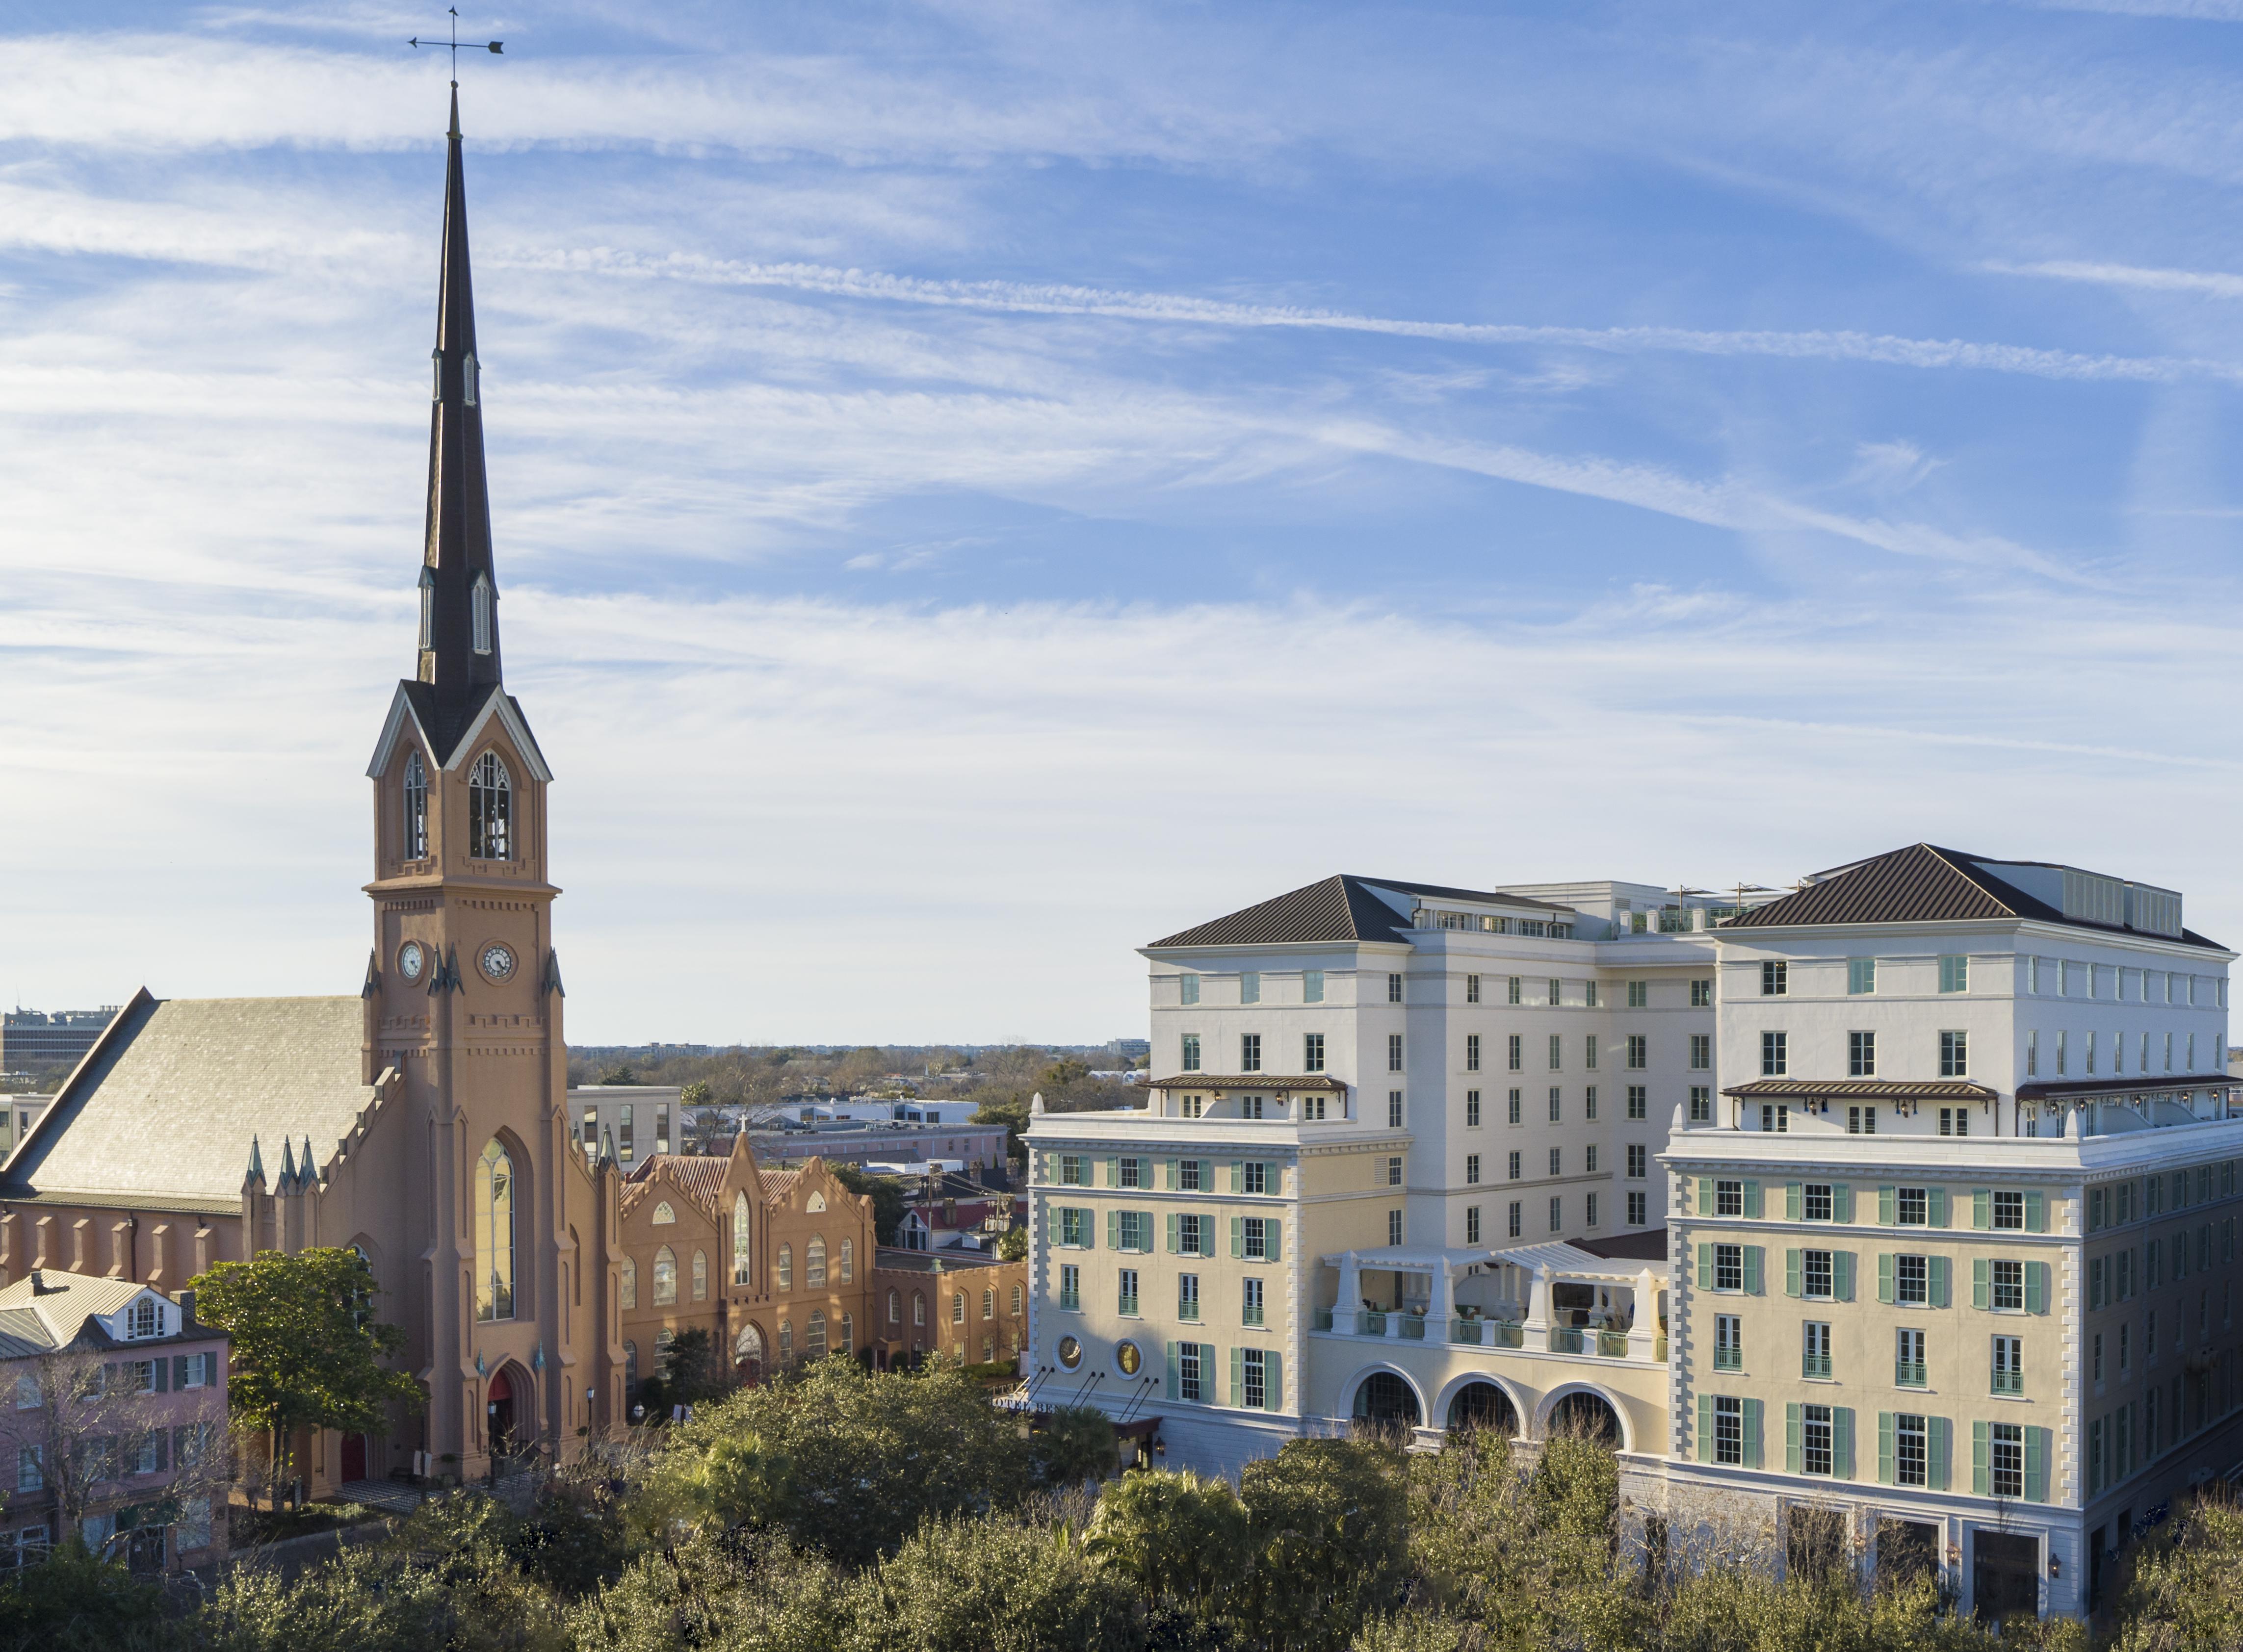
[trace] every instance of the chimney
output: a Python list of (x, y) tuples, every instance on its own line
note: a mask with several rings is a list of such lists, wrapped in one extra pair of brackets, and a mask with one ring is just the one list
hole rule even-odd
[(179, 1292), (177, 1298), (181, 1312), (182, 1331), (197, 1328), (196, 1310), (197, 1292), (191, 1287)]

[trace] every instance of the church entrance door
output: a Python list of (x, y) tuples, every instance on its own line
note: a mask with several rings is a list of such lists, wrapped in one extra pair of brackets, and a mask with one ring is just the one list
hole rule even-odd
[(487, 1393), (487, 1424), (489, 1449), (494, 1459), (509, 1454), (515, 1450), (515, 1397), (509, 1367), (502, 1367), (490, 1380)]
[(367, 1479), (367, 1440), (362, 1433), (343, 1435), (340, 1454), (341, 1481), (347, 1483)]

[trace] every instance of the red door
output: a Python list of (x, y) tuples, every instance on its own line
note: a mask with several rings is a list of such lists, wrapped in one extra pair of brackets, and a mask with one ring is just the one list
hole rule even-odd
[(367, 1479), (367, 1438), (360, 1433), (343, 1436), (341, 1447), (341, 1480), (346, 1482), (362, 1481)]

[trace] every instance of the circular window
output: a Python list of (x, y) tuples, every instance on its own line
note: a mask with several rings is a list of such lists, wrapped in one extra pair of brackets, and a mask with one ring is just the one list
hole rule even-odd
[(1065, 1369), (1073, 1370), (1080, 1365), (1082, 1356), (1082, 1346), (1077, 1339), (1070, 1334), (1061, 1339), (1056, 1348), (1056, 1355), (1060, 1364)]
[(1137, 1346), (1133, 1342), (1125, 1340), (1118, 1344), (1115, 1351), (1116, 1363), (1122, 1375), (1135, 1377), (1142, 1366), (1142, 1355)]
[(485, 947), (480, 956), (479, 963), (482, 972), (493, 982), (502, 982), (511, 977), (515, 970), (515, 959), (512, 950), (502, 944), (494, 943)]
[(422, 946), (416, 941), (407, 941), (399, 951), (399, 965), (401, 972), (408, 982), (416, 981), (421, 977), (425, 965), (425, 955)]

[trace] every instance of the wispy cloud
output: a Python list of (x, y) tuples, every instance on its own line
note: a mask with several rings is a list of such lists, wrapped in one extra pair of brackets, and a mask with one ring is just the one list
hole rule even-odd
[(2027, 264), (1990, 264), (1985, 267), (1997, 272), (2043, 277), (2073, 282), (2162, 292), (2186, 292), (2226, 299), (2243, 297), (2243, 276), (2227, 273), (2083, 261), (2048, 260)]

